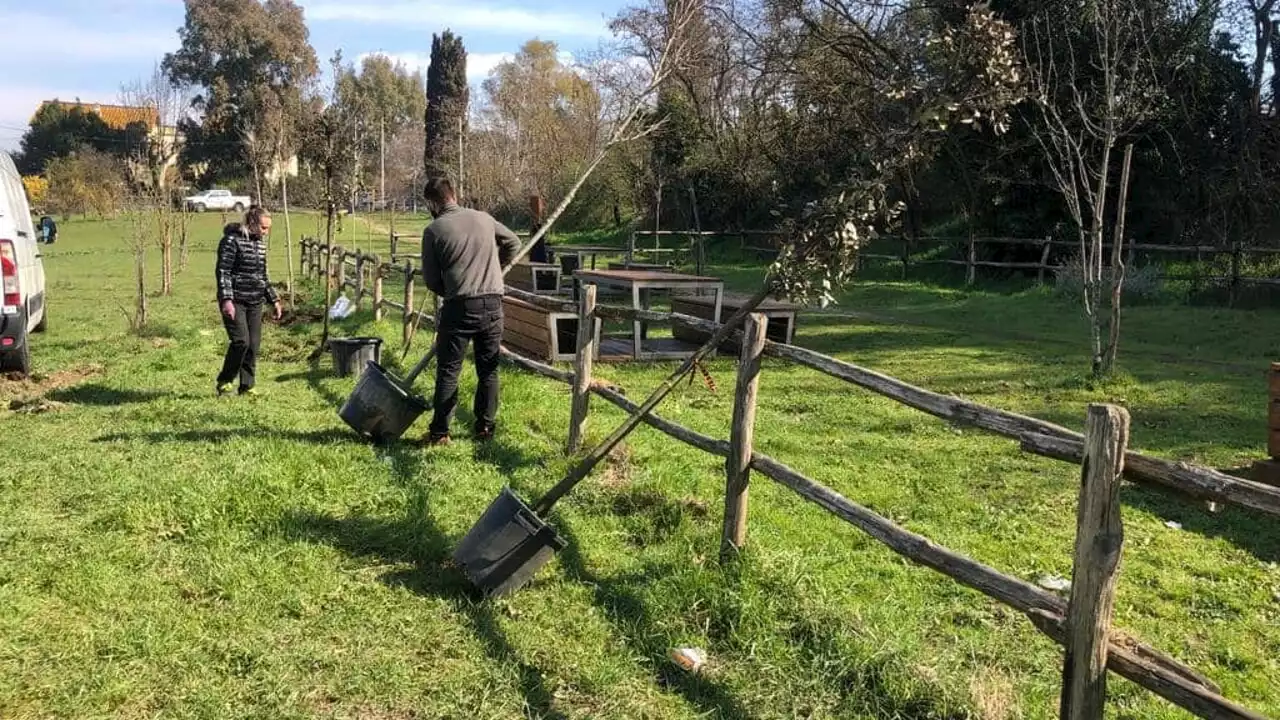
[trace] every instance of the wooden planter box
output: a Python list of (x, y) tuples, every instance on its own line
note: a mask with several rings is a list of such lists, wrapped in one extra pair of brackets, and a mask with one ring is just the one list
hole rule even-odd
[[(572, 362), (575, 357), (575, 347), (578, 324), (577, 313), (554, 312), (512, 297), (504, 297), (504, 344), (530, 358), (546, 362)], [(599, 347), (600, 323), (597, 319), (595, 331), (597, 340), (596, 346)]]
[(530, 292), (541, 293), (556, 293), (560, 292), (562, 272), (559, 265), (550, 263), (541, 263), (523, 262), (515, 265), (508, 274), (507, 282), (513, 286)]
[[(798, 306), (766, 299), (755, 311), (766, 316), (768, 320), (767, 335), (768, 339), (778, 343), (791, 344), (794, 336)], [(674, 312), (714, 321), (714, 296), (676, 296), (671, 299)], [(686, 342), (700, 345), (710, 338), (710, 334), (694, 329), (677, 325), (672, 326), (673, 337)], [(727, 320), (745, 305), (748, 296), (725, 293), (722, 304), (721, 320)], [(730, 338), (719, 349), (724, 352), (737, 352), (738, 344)]]

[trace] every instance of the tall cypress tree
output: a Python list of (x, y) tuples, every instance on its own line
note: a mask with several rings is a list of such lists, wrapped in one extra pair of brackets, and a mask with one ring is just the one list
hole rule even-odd
[(427, 78), (427, 107), (424, 120), (426, 140), (424, 158), (424, 168), (427, 176), (446, 174), (458, 181), (457, 174), (458, 147), (460, 133), (465, 136), (469, 90), (466, 78), (466, 51), (461, 38), (448, 30), (439, 35), (433, 35), (431, 58)]

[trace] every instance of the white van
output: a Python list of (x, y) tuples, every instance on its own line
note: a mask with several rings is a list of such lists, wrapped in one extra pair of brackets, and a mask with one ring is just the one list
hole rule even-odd
[(7, 153), (0, 151), (0, 372), (27, 375), (31, 368), (29, 336), (33, 332), (41, 332), (46, 328), (45, 305), (45, 273), (27, 198), (21, 178), (12, 159)]

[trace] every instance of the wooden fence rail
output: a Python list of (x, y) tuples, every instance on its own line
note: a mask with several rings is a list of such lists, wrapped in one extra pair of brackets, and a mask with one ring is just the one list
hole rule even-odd
[[(866, 533), (901, 556), (936, 571), (1025, 614), (1038, 630), (1064, 648), (1062, 718), (1101, 720), (1106, 697), (1105, 668), (1204, 719), (1262, 720), (1266, 718), (1221, 696), (1220, 689), (1190, 667), (1111, 628), (1111, 606), (1123, 544), (1118, 497), (1120, 476), (1280, 515), (1280, 489), (1227, 476), (1209, 469), (1149, 457), (1128, 449), (1128, 416), (1122, 408), (1091, 405), (1084, 434), (1033, 418), (934, 393), (844, 361), (764, 339), (764, 318), (756, 315), (737, 337), (742, 346), (731, 440), (719, 441), (649, 412), (643, 419), (646, 424), (681, 442), (726, 459), (726, 491), (722, 551), (727, 559), (746, 543), (747, 471), (759, 473)], [(1082, 470), (1070, 601), (936, 544), (752, 448), (753, 403), (763, 355), (798, 363), (946, 420), (972, 425), (1018, 440), (1024, 451), (1081, 464)], [(502, 348), (503, 359), (519, 368), (572, 386), (570, 448), (580, 444), (587, 420), (586, 394), (595, 395), (630, 414), (640, 409), (618, 389), (590, 379), (593, 332), (580, 332), (574, 373), (563, 371)], [(688, 316), (596, 304), (591, 285), (576, 304), (508, 288), (508, 294), (550, 309), (578, 314), (580, 331), (600, 319), (680, 324), (714, 333), (718, 324)], [(413, 266), (386, 265), (365, 259), (376, 267), (375, 276), (400, 270), (406, 277), (405, 303), (379, 298), (379, 306), (400, 310), (407, 325), (418, 314), (413, 310)], [(322, 244), (303, 240), (304, 266), (324, 276), (319, 259), (331, 254)]]

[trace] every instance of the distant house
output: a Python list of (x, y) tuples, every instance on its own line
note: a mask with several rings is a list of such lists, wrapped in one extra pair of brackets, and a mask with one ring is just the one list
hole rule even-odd
[(76, 108), (96, 114), (109, 127), (116, 130), (123, 130), (132, 124), (139, 123), (145, 126), (149, 132), (154, 130), (160, 124), (158, 111), (152, 107), (143, 107), (80, 102), (67, 102), (58, 100), (44, 101), (37, 111), (37, 115), (47, 106), (60, 107), (65, 110)]
[[(161, 126), (159, 114), (155, 107), (132, 106), (82, 102), (68, 102), (53, 100), (44, 102), (38, 112), (46, 105), (58, 106), (67, 111), (75, 107), (97, 114), (109, 128), (122, 131), (137, 123), (145, 127), (148, 137), (154, 142), (158, 142), (162, 155), (167, 158), (166, 168), (178, 166), (179, 152), (184, 139), (175, 126)], [(278, 183), (282, 176), (297, 177), (299, 172), (298, 158), (296, 154), (288, 159), (278, 161), (264, 170), (264, 179), (273, 184)], [(145, 167), (130, 161), (130, 171), (139, 180), (149, 183), (148, 174)], [(202, 166), (189, 168), (199, 174), (203, 172)]]
[[(45, 101), (37, 111), (37, 115), (47, 106), (56, 106), (68, 111), (75, 108), (95, 114), (111, 129), (121, 131), (140, 124), (145, 130), (148, 138), (159, 150), (158, 155), (164, 158), (166, 170), (177, 165), (182, 138), (176, 127), (161, 125), (159, 113), (155, 107), (82, 102), (69, 102), (56, 100)], [(129, 173), (139, 181), (150, 184), (149, 169), (142, 163), (130, 160)]]

